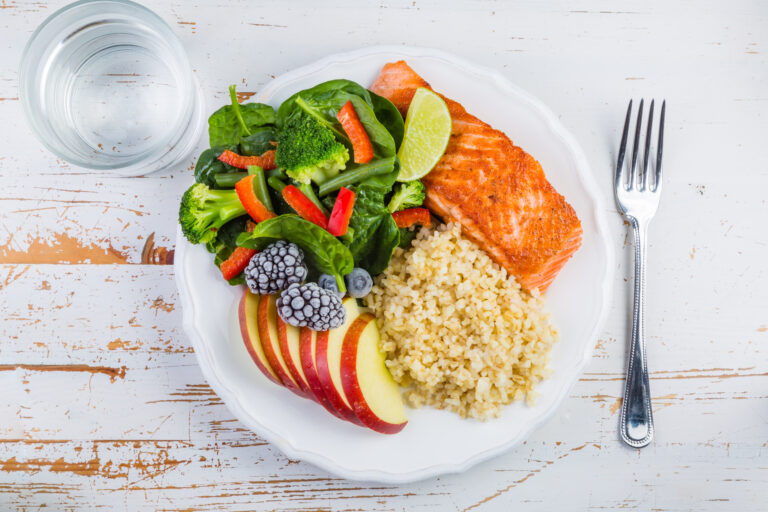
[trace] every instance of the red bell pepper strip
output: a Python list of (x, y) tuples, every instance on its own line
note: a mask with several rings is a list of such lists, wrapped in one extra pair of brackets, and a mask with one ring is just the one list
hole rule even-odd
[(355, 163), (362, 164), (369, 162), (374, 156), (373, 148), (369, 137), (355, 110), (351, 101), (348, 101), (339, 111), (337, 115), (338, 120), (344, 129), (352, 144)]
[(328, 228), (329, 233), (335, 236), (344, 236), (347, 232), (349, 223), (353, 210), (356, 197), (354, 192), (344, 187), (342, 187), (339, 191), (328, 222)]
[[(243, 272), (252, 257), (258, 252), (255, 250), (242, 247), (237, 247), (227, 260), (223, 261), (220, 266), (224, 279), (228, 281)], [(256, 224), (250, 220), (246, 222), (246, 230), (251, 233), (256, 226)]]
[(250, 166), (258, 166), (265, 170), (270, 170), (276, 168), (275, 157), (275, 150), (269, 150), (259, 156), (246, 156), (240, 155), (229, 150), (226, 150), (218, 156), (219, 160), (227, 164), (237, 168), (246, 169)]
[(429, 210), (425, 208), (410, 208), (392, 213), (392, 216), (395, 221), (398, 228), (407, 228), (416, 224), (427, 226), (431, 225), (431, 216)]
[(254, 191), (253, 184), (254, 175), (248, 175), (236, 183), (235, 188), (237, 194), (247, 213), (257, 222), (261, 222), (265, 220), (277, 216), (272, 212), (259, 200)]
[(229, 280), (239, 275), (247, 266), (251, 259), (257, 252), (256, 250), (242, 247), (237, 247), (229, 257), (229, 258), (221, 263), (220, 269), (225, 280)]
[(328, 226), (328, 220), (323, 212), (305, 195), (294, 185), (288, 185), (282, 189), (282, 195), (287, 204), (295, 210), (297, 214), (306, 220), (312, 222), (326, 230)]

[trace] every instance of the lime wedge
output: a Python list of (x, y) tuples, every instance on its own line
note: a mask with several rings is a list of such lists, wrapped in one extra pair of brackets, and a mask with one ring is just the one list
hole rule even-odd
[(452, 127), (452, 123), (449, 111), (443, 99), (435, 93), (425, 88), (418, 88), (409, 107), (406, 117), (404, 138), (398, 152), (401, 168), (397, 181), (405, 182), (415, 180), (423, 177), (431, 171), (445, 152), (449, 139)]

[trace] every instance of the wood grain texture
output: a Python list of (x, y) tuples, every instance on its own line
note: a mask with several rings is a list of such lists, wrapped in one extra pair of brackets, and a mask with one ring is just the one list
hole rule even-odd
[(0, 510), (163, 510), (172, 511), (265, 510), (643, 510), (676, 511), (764, 510), (768, 501), (768, 241), (766, 237), (768, 162), (764, 139), (768, 129), (768, 4), (750, 1), (716, 2), (627, 1), (441, 2), (434, 0), (329, 3), (226, 0), (194, 3), (151, 1), (146, 4), (168, 21), (187, 49), (211, 112), (226, 100), (226, 85), (236, 82), (245, 100), (275, 76), (333, 52), (384, 43), (436, 47), (496, 69), (549, 105), (582, 144), (607, 197), (623, 113), (629, 97), (668, 99), (664, 197), (649, 237), (648, 315), (649, 357), (657, 433), (655, 444), (643, 450), (626, 449), (617, 439), (629, 313), (630, 239), (619, 216), (613, 214), (611, 228), (619, 255), (613, 308), (590, 365), (556, 415), (524, 444), (463, 474), (398, 486), (346, 482), (302, 462), (290, 460), (235, 420), (205, 382), (182, 328), (172, 268), (176, 201), (190, 182), (193, 157), (173, 171), (141, 178), (119, 178), (72, 167), (46, 152), (24, 124), (17, 86), (17, 67), (24, 43), (36, 26), (64, 1), (0, 0), (0, 305), (0, 418)]

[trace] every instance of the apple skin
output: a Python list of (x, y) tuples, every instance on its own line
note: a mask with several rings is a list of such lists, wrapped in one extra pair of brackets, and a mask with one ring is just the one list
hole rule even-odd
[(358, 347), (363, 332), (371, 321), (375, 321), (373, 316), (369, 313), (364, 313), (357, 317), (345, 334), (342, 348), (341, 371), (341, 378), (345, 394), (351, 404), (356, 415), (365, 426), (377, 432), (385, 434), (395, 434), (402, 430), (408, 422), (394, 423), (388, 422), (378, 417), (373, 411), (367, 402), (362, 389), (359, 383), (357, 371)]
[(309, 398), (314, 399), (314, 395), (311, 390), (301, 370), (299, 370), (300, 361), (295, 360), (289, 347), (288, 330), (295, 328), (285, 323), (278, 313), (276, 317), (279, 348), (284, 361), (289, 372), (293, 378), (293, 381), (297, 383), (302, 392), (306, 394)]
[[(277, 339), (273, 340), (270, 332), (269, 325), (270, 316), (269, 313), (269, 301), (275, 301), (274, 296), (269, 296), (265, 295), (260, 298), (257, 315), (260, 338), (268, 361), (284, 386), (299, 396), (306, 398), (308, 396), (297, 385), (289, 374), (286, 367), (281, 363), (277, 353), (279, 343)], [(276, 314), (272, 321), (276, 321)]]
[[(263, 374), (271, 381), (282, 386), (282, 384), (266, 358), (264, 353), (264, 360), (253, 345), (258, 343), (261, 348), (261, 341), (254, 339), (249, 331), (248, 324), (248, 320), (249, 316), (246, 312), (246, 301), (255, 300), (260, 300), (258, 297), (254, 299), (248, 296), (253, 296), (250, 291), (246, 288), (239, 302), (238, 311), (238, 316), (241, 334), (245, 347), (256, 365)], [(258, 332), (258, 326), (256, 325), (251, 328), (255, 327)], [(257, 319), (254, 317), (255, 323), (257, 324)]]
[(321, 333), (313, 331), (307, 327), (302, 327), (300, 333), (300, 340), (299, 345), (301, 364), (308, 383), (309, 388), (314, 395), (316, 400), (320, 404), (333, 415), (341, 419), (345, 419), (334, 407), (326, 395), (321, 383), (315, 367), (315, 354), (313, 351), (313, 341), (315, 344), (315, 352), (316, 350), (316, 337), (314, 341), (313, 336), (317, 337)]
[(316, 350), (316, 369), (320, 383), (327, 398), (330, 402), (335, 410), (345, 419), (359, 426), (364, 426), (351, 407), (347, 405), (334, 385), (331, 377), (327, 357), (328, 341), (329, 331), (321, 331), (317, 333)]

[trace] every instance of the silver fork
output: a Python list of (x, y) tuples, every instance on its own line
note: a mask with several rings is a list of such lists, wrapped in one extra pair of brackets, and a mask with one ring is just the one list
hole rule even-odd
[(655, 166), (655, 174), (649, 170), (649, 158), (651, 146), (654, 108), (653, 99), (650, 105), (642, 164), (638, 173), (638, 156), (643, 118), (643, 100), (640, 101), (635, 127), (635, 135), (629, 177), (625, 169), (624, 160), (633, 102), (629, 101), (614, 177), (615, 198), (618, 209), (631, 224), (634, 234), (634, 301), (631, 340), (623, 402), (620, 421), (620, 436), (625, 443), (636, 448), (644, 447), (652, 441), (654, 432), (646, 354), (645, 329), (645, 285), (647, 228), (657, 210), (662, 187), (662, 160), (665, 108), (665, 100), (661, 108)]

